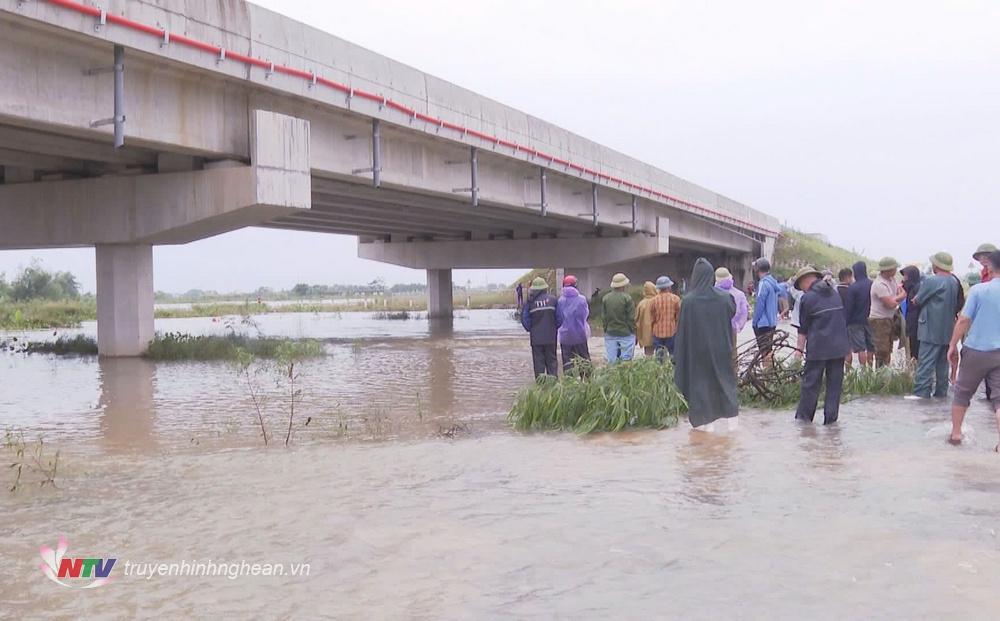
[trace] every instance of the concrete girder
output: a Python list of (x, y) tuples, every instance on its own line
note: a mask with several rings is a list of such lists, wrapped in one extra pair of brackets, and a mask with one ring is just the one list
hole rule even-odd
[(401, 238), (406, 240), (421, 239), (429, 242), (433, 240), (457, 240), (464, 239), (464, 236), (447, 236), (423, 231), (387, 226), (372, 227), (360, 225), (355, 225), (311, 223), (304, 223), (300, 221), (285, 221), (281, 218), (257, 226), (264, 228), (336, 234), (356, 237), (365, 236), (380, 240), (384, 240), (388, 238)]
[(346, 217), (384, 223), (420, 225), (461, 232), (489, 234), (509, 234), (512, 230), (512, 224), (474, 218), (456, 218), (438, 214), (429, 213), (424, 210), (414, 209), (395, 210), (362, 206), (352, 203), (317, 202), (314, 197), (313, 207), (309, 212), (328, 218), (335, 218), (341, 215)]
[(525, 239), (439, 242), (381, 242), (359, 243), (358, 250), (359, 257), (413, 268), (436, 269), (463, 268), (516, 268), (521, 267), (577, 265), (583, 267), (611, 264), (666, 254), (669, 250), (666, 219), (662, 219), (658, 235), (637, 235), (629, 237), (561, 239)]
[[(156, 162), (156, 152), (130, 146), (124, 149), (115, 150), (99, 138), (91, 140), (66, 135), (47, 132), (25, 127), (16, 127), (0, 124), (0, 145), (5, 145), (22, 152), (47, 156), (107, 164), (116, 169), (135, 168), (154, 170)], [(0, 116), (0, 122), (17, 122), (15, 118)]]
[(468, 237), (469, 231), (465, 229), (459, 229), (425, 223), (417, 223), (400, 219), (394, 222), (381, 218), (359, 217), (341, 213), (324, 213), (312, 211), (290, 215), (280, 218), (281, 222), (292, 223), (301, 223), (307, 226), (312, 225), (327, 225), (350, 229), (356, 225), (364, 230), (370, 230), (391, 232), (408, 231), (415, 235), (420, 234), (463, 238)]
[(525, 209), (517, 210), (483, 204), (478, 207), (473, 207), (466, 201), (436, 197), (420, 193), (403, 192), (385, 187), (377, 189), (366, 186), (323, 178), (314, 177), (313, 182), (314, 195), (342, 197), (349, 201), (355, 201), (359, 204), (411, 209), (416, 208), (440, 212), (449, 216), (468, 217), (494, 221), (509, 228), (536, 228), (541, 232), (554, 233), (560, 230), (569, 230), (581, 233), (587, 232), (593, 233), (594, 229), (590, 224), (582, 222), (577, 218), (565, 218), (557, 215), (541, 216), (537, 211)]

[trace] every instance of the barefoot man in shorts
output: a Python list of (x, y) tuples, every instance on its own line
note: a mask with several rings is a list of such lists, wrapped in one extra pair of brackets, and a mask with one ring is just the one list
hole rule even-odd
[[(952, 410), (952, 431), (948, 441), (953, 444), (960, 444), (962, 439), (962, 425), (965, 415), (973, 397), (984, 380), (988, 380), (993, 388), (990, 406), (996, 417), (998, 431), (1000, 435), (1000, 391), (996, 390), (1000, 383), (1000, 278), (1000, 250), (989, 253), (987, 263), (993, 278), (988, 282), (978, 284), (971, 288), (966, 303), (956, 323), (949, 347), (948, 358), (951, 365), (951, 379), (955, 386)], [(960, 355), (958, 345), (964, 339)]]

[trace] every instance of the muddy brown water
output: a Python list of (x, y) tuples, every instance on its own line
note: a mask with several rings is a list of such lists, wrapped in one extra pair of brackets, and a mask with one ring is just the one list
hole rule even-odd
[[(991, 417), (982, 402), (970, 410), (970, 442), (958, 449), (946, 445), (947, 407), (941, 402), (915, 404), (896, 398), (870, 398), (847, 403), (835, 428), (798, 425), (789, 411), (746, 411), (735, 433), (712, 435), (677, 429), (579, 437), (564, 433), (522, 434), (509, 430), (503, 418), (515, 392), (530, 380), (530, 359), (521, 329), (502, 311), (482, 311), (459, 317), (450, 329), (422, 321), (386, 322), (359, 316), (273, 315), (262, 318), (265, 333), (328, 338), (329, 356), (302, 365), (302, 395), (291, 447), (262, 447), (249, 401), (230, 366), (219, 363), (168, 363), (0, 354), (0, 422), (62, 454), (55, 489), (28, 484), (15, 494), (0, 494), (0, 618), (592, 618), (778, 619), (933, 618), (994, 619), (1000, 615), (996, 586), (1000, 573), (1000, 480)], [(68, 556), (118, 558), (113, 582), (93, 590), (65, 588), (47, 580), (40, 570), (39, 545), (54, 546), (61, 534), (69, 540)], [(123, 563), (309, 563), (309, 576), (125, 576)], [(208, 320), (169, 320), (157, 328), (210, 332), (224, 329)], [(284, 437), (282, 404), (276, 395), (267, 410), (273, 435)]]

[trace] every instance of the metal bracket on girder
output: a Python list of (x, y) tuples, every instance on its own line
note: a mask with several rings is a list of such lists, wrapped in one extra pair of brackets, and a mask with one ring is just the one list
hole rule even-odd
[(592, 189), (591, 193), (592, 203), (592, 209), (591, 213), (580, 213), (579, 216), (591, 216), (595, 228), (599, 226), (598, 219), (599, 215), (597, 201), (598, 186), (596, 183), (592, 183)]
[(540, 191), (540, 203), (527, 203), (525, 207), (540, 207), (540, 216), (545, 217), (547, 214), (547, 199), (546, 195), (547, 189), (547, 173), (545, 167), (539, 167)]
[(372, 173), (373, 179), (373, 188), (379, 188), (381, 181), (381, 153), (380, 130), (380, 123), (379, 119), (372, 119), (372, 167), (351, 170), (353, 174), (368, 173)]
[[(630, 224), (632, 233), (638, 232), (637, 225), (637, 197), (633, 194), (631, 197), (631, 220), (619, 221), (619, 224)], [(616, 206), (625, 206), (625, 203), (617, 203)]]
[(98, 6), (96, 7), (99, 11), (98, 20), (94, 27), (94, 32), (100, 32), (102, 26), (106, 25), (107, 21), (107, 11), (102, 7)]
[(92, 76), (114, 72), (114, 117), (91, 121), (89, 125), (93, 128), (106, 125), (114, 125), (114, 149), (121, 148), (124, 144), (124, 124), (126, 119), (124, 111), (124, 48), (120, 45), (114, 45), (114, 66), (94, 68), (83, 71), (85, 75)]
[[(472, 206), (479, 206), (478, 169), (478, 149), (475, 147), (470, 147), (470, 157), (469, 161), (470, 167), (470, 187), (462, 188), (453, 188), (452, 193), (460, 193), (469, 192), (471, 195), (471, 202)], [(465, 163), (461, 161), (457, 162), (448, 160), (447, 164)]]

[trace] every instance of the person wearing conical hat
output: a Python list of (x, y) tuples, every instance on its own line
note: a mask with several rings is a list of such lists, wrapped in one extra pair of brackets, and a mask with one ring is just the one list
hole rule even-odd
[(945, 252), (939, 252), (929, 258), (933, 267), (933, 275), (923, 280), (914, 302), (919, 307), (918, 334), (919, 341), (918, 360), (913, 394), (907, 395), (906, 399), (927, 399), (933, 395), (940, 398), (947, 397), (949, 384), (949, 370), (947, 351), (955, 323), (960, 285), (957, 279), (953, 277), (953, 257)]
[(631, 281), (622, 273), (616, 273), (613, 277), (611, 283), (611, 291), (604, 296), (601, 301), (603, 326), (605, 334), (606, 355), (609, 364), (615, 364), (620, 361), (627, 361), (633, 358), (636, 339), (635, 304), (631, 297), (625, 290)]
[(521, 316), (522, 325), (529, 333), (535, 379), (542, 375), (558, 376), (557, 350), (557, 335), (560, 324), (560, 318), (556, 312), (557, 299), (549, 293), (547, 281), (538, 276), (531, 283), (528, 299), (522, 309)]

